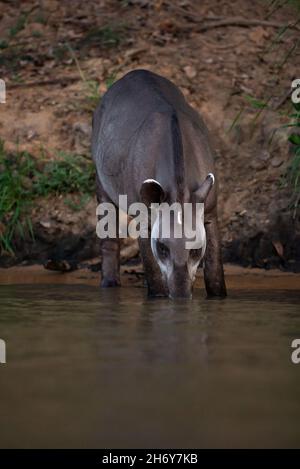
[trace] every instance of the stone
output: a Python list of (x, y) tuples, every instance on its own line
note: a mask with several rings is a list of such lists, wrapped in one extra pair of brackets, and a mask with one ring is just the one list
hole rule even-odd
[(271, 161), (271, 165), (276, 168), (282, 165), (283, 163), (283, 158), (280, 156), (276, 156), (274, 157), (273, 157)]
[(189, 79), (192, 79), (196, 77), (197, 73), (196, 69), (192, 66), (188, 65), (183, 68), (185, 69), (183, 69), (186, 75)]

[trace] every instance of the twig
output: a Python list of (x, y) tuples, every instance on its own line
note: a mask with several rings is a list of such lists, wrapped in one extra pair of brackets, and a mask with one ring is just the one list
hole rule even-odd
[[(285, 26), (280, 23), (263, 20), (252, 19), (248, 19), (240, 17), (230, 17), (211, 23), (205, 23), (201, 25), (198, 25), (192, 28), (199, 32), (204, 32), (211, 29), (222, 27), (232, 26), (243, 27), (262, 26), (276, 28), (281, 28)], [(295, 24), (288, 25), (291, 29), (295, 29), (300, 31), (300, 29), (295, 26)]]
[(292, 94), (292, 90), (291, 88), (286, 91), (279, 97), (274, 99), (272, 103), (271, 101), (271, 108), (275, 111), (277, 111), (285, 102), (290, 96)]
[(8, 83), (7, 86), (7, 90), (21, 88), (28, 88), (40, 86), (55, 85), (59, 84), (63, 85), (65, 84), (74, 82), (79, 81), (79, 77), (62, 77), (60, 78), (52, 79), (41, 81), (30, 82), (20, 83), (16, 83), (12, 84)]
[(294, 29), (300, 31), (300, 29), (296, 27), (296, 23), (286, 25), (276, 22), (266, 20), (254, 19), (249, 19), (241, 17), (225, 17), (213, 15), (205, 16), (201, 16), (197, 15), (195, 11), (189, 11), (172, 3), (167, 3), (168, 8), (180, 14), (185, 17), (190, 21), (198, 24), (190, 28), (200, 32), (204, 32), (210, 29), (221, 27), (230, 26), (248, 27), (257, 26), (263, 26), (277, 28), (282, 28), (286, 26), (287, 28)]
[(247, 40), (248, 39), (243, 39), (235, 43), (222, 44), (218, 44), (215, 42), (211, 42), (207, 40), (207, 36), (205, 40), (204, 37), (200, 36), (198, 38), (204, 45), (208, 47), (212, 47), (218, 50), (225, 50), (234, 48), (246, 42)]

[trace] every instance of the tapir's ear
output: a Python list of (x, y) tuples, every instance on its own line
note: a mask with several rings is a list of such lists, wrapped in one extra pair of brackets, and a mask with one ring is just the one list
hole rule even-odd
[(164, 198), (164, 191), (162, 187), (159, 182), (153, 179), (148, 179), (143, 182), (140, 190), (140, 194), (142, 202), (148, 207), (150, 207), (152, 203), (161, 203)]
[(204, 202), (206, 199), (212, 186), (214, 185), (215, 179), (214, 175), (211, 173), (209, 173), (205, 180), (204, 180), (200, 186), (194, 193), (198, 201), (204, 203)]

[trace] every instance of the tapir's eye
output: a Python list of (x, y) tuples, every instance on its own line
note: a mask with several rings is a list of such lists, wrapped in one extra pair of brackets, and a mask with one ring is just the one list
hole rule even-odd
[(162, 258), (167, 258), (169, 255), (169, 248), (164, 244), (159, 241), (157, 241), (157, 249), (158, 255)]
[(200, 249), (191, 249), (190, 252), (190, 256), (194, 261), (195, 259), (195, 261), (200, 259), (202, 255), (202, 248), (198, 248)]

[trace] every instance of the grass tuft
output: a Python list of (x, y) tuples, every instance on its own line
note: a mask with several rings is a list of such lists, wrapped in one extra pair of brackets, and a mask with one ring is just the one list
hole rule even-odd
[(0, 252), (14, 254), (15, 246), (14, 240), (18, 237), (24, 238), (29, 234), (34, 240), (34, 232), (30, 216), (30, 211), (33, 202), (36, 198), (44, 196), (76, 193), (82, 195), (81, 202), (82, 208), (89, 196), (94, 190), (94, 167), (91, 161), (79, 155), (60, 153), (55, 160), (38, 162), (29, 152), (16, 152), (12, 154), (5, 153), (4, 142), (0, 140)]
[(300, 104), (292, 103), (295, 111), (290, 115), (291, 121), (289, 125), (293, 130), (288, 139), (292, 146), (293, 154), (292, 158), (284, 175), (283, 176), (283, 185), (291, 188), (292, 192), (291, 201), (291, 207), (293, 211), (293, 215), (295, 219), (298, 212), (300, 204)]

